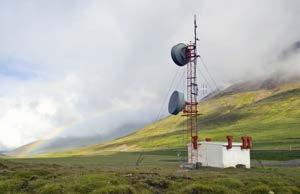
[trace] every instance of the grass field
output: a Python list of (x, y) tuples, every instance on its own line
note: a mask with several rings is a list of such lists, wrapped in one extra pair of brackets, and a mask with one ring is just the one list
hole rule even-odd
[[(140, 152), (129, 152), (117, 153), (109, 155), (64, 157), (54, 158), (34, 158), (12, 159), (0, 159), (0, 193), (47, 193), (51, 194), (60, 193), (118, 193), (122, 194), (131, 193), (226, 193), (267, 193), (271, 192), (278, 193), (300, 193), (300, 167), (287, 168), (267, 167), (255, 167), (251, 169), (236, 169), (230, 168), (226, 169), (206, 168), (201, 168), (197, 170), (185, 170), (179, 167), (183, 158), (175, 156), (176, 150), (159, 151), (147, 152), (142, 155), (143, 159), (137, 166), (136, 161), (140, 156)], [(259, 153), (252, 156), (260, 158)], [(263, 155), (269, 155), (264, 152)], [(273, 159), (272, 155), (269, 159)]]

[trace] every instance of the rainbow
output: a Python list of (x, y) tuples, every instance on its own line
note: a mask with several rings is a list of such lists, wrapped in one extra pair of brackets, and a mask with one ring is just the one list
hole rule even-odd
[(55, 128), (48, 133), (37, 141), (27, 145), (26, 148), (27, 149), (24, 149), (15, 154), (14, 156), (20, 158), (29, 157), (34, 149), (41, 146), (45, 144), (45, 141), (43, 140), (48, 140), (53, 138), (57, 136), (67, 129), (68, 129), (73, 126), (81, 123), (85, 121), (93, 118), (102, 116), (105, 113), (103, 112), (99, 112), (97, 113), (96, 113), (90, 117), (85, 119), (78, 120), (72, 119), (74, 120), (70, 120), (63, 125)]

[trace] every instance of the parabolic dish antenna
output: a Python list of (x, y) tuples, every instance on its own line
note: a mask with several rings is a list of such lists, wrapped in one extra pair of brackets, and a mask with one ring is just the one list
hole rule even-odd
[(180, 43), (172, 47), (171, 52), (171, 56), (175, 64), (179, 65), (177, 66), (182, 66), (186, 65), (189, 61), (189, 59), (187, 55), (187, 45), (184, 44), (184, 43)]
[(174, 91), (171, 96), (169, 100), (168, 110), (170, 114), (176, 115), (181, 111), (184, 109), (186, 103), (184, 98), (184, 94), (180, 92), (176, 91)]

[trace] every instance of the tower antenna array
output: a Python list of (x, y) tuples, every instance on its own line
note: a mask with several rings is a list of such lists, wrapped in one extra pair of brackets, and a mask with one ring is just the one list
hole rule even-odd
[(171, 48), (171, 56), (175, 64), (179, 66), (186, 66), (187, 73), (186, 77), (187, 81), (186, 99), (185, 101), (183, 93), (176, 91), (174, 91), (170, 99), (169, 104), (169, 112), (175, 115), (182, 111), (183, 111), (183, 116), (187, 116), (187, 133), (190, 138), (190, 144), (189, 148), (191, 151), (188, 158), (189, 162), (193, 161), (193, 157), (198, 157), (198, 123), (197, 121), (198, 111), (197, 107), (198, 103), (198, 97), (197, 71), (197, 59), (199, 56), (197, 53), (197, 43), (198, 39), (197, 34), (197, 30), (196, 15), (194, 15), (194, 42), (190, 41), (188, 44), (180, 43)]
[[(192, 167), (203, 166), (208, 166), (224, 168), (229, 167), (236, 167), (242, 165), (250, 169), (250, 150), (252, 146), (252, 138), (249, 136), (245, 136), (241, 137), (242, 143), (233, 142), (233, 135), (226, 135), (227, 142), (212, 142), (210, 138), (205, 138), (206, 141), (198, 142), (198, 134), (199, 128), (197, 119), (198, 115), (198, 102), (197, 98), (198, 96), (197, 69), (197, 59), (201, 58), (197, 51), (197, 43), (198, 39), (197, 34), (197, 27), (196, 16), (194, 16), (194, 40), (189, 42), (188, 44), (180, 43), (172, 47), (171, 52), (171, 56), (175, 64), (181, 67), (186, 66), (186, 88), (186, 99), (184, 94), (178, 91), (174, 91), (169, 100), (169, 113), (176, 115), (181, 111), (183, 112), (183, 116), (187, 116), (186, 123), (186, 128), (188, 136), (190, 140), (187, 145), (188, 149), (188, 167), (192, 163)], [(205, 79), (204, 75), (200, 72), (201, 76)]]

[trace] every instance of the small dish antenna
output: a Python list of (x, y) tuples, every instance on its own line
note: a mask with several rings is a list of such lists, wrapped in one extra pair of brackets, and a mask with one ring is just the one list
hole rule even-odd
[(184, 43), (180, 43), (172, 47), (171, 52), (171, 56), (175, 64), (179, 66), (183, 66), (187, 64), (190, 60), (187, 54), (188, 52), (187, 45), (184, 44)]
[(180, 92), (176, 91), (174, 91), (171, 96), (169, 101), (168, 110), (170, 114), (176, 115), (185, 108), (186, 102), (184, 98), (184, 94)]

